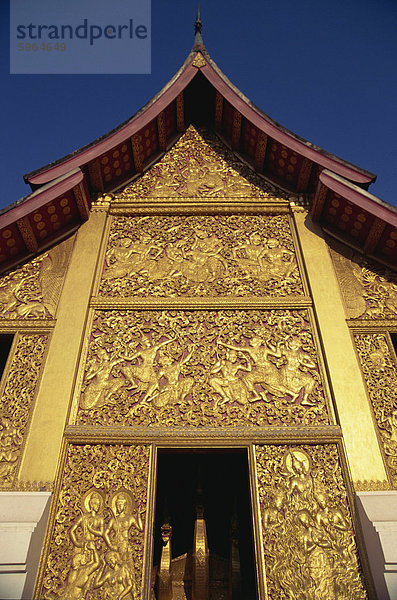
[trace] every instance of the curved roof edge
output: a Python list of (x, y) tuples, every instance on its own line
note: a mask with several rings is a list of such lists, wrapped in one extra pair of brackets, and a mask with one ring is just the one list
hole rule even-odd
[(195, 44), (182, 66), (163, 88), (131, 118), (93, 142), (54, 162), (24, 176), (35, 191), (0, 212), (0, 267), (4, 269), (64, 237), (88, 218), (92, 199), (126, 184), (156, 162), (194, 120), (197, 111), (205, 104), (207, 123), (235, 153), (261, 175), (295, 195), (312, 199), (312, 217), (324, 227), (360, 251), (392, 264), (397, 261), (397, 211), (365, 190), (377, 176), (321, 149), (283, 127), (264, 113), (232, 84), (211, 58), (204, 46), (200, 35), (196, 35)]
[[(212, 59), (204, 46), (196, 44), (181, 67), (163, 88), (143, 107), (129, 119), (101, 137), (68, 155), (25, 175), (24, 180), (34, 186), (42, 185), (72, 169), (84, 165), (130, 138), (160, 114), (180, 93), (184, 91), (195, 76), (200, 71), (215, 89), (236, 111), (261, 132), (305, 158), (310, 160), (322, 167), (329, 169), (361, 185), (368, 185), (376, 180), (376, 175), (342, 159), (318, 147), (282, 126), (262, 111), (233, 85)], [(201, 54), (206, 59), (201, 63), (194, 60)]]

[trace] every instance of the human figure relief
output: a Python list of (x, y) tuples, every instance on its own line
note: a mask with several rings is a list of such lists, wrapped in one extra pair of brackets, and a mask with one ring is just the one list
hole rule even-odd
[(154, 367), (157, 353), (159, 349), (168, 344), (173, 340), (169, 339), (152, 346), (152, 343), (148, 337), (143, 337), (140, 343), (141, 348), (136, 350), (132, 355), (123, 355), (123, 359), (129, 362), (136, 361), (135, 363), (129, 366), (124, 366), (121, 371), (131, 385), (136, 387), (135, 380), (138, 380), (140, 386), (146, 387), (144, 400), (148, 401), (156, 390), (158, 385), (157, 380), (157, 374)]
[(139, 531), (143, 531), (143, 524), (139, 513), (133, 514), (136, 509), (135, 504), (129, 492), (123, 490), (115, 493), (111, 501), (111, 506), (113, 517), (110, 522), (104, 533), (104, 539), (111, 550), (118, 553), (120, 557), (123, 561), (131, 561), (131, 550), (129, 540), (129, 533), (132, 526), (136, 527)]
[(250, 392), (243, 377), (239, 377), (238, 373), (250, 372), (252, 366), (247, 362), (245, 367), (237, 361), (238, 356), (236, 350), (227, 348), (226, 353), (226, 358), (219, 358), (211, 371), (211, 375), (209, 382), (215, 392), (221, 396), (220, 405), (235, 401), (242, 405), (248, 404), (250, 398)]
[(303, 450), (296, 449), (287, 452), (284, 458), (284, 465), (285, 471), (288, 476), (287, 483), (287, 488), (290, 500), (298, 508), (304, 508), (308, 506), (312, 506), (314, 501), (313, 496), (313, 479), (310, 470), (310, 460), (307, 454)]
[(0, 288), (0, 310), (4, 313), (15, 313), (15, 316), (22, 317), (45, 318), (47, 315), (47, 311), (42, 299), (41, 291), (37, 287), (37, 279), (35, 275), (20, 279), (12, 279), (5, 285)]
[(259, 233), (253, 232), (249, 238), (249, 243), (242, 243), (233, 249), (234, 258), (236, 259), (241, 269), (246, 273), (246, 277), (254, 277), (259, 278), (264, 267), (263, 258), (266, 252), (264, 245), (263, 247), (262, 239)]
[(343, 561), (351, 562), (353, 555), (354, 541), (349, 538), (350, 527), (346, 517), (340, 509), (329, 506), (329, 500), (326, 494), (320, 491), (315, 493), (315, 500), (317, 504), (317, 508), (315, 516), (316, 527), (323, 530), (328, 538), (332, 549), (340, 556)]
[(116, 358), (111, 360), (106, 350), (99, 347), (97, 354), (97, 362), (92, 362), (89, 367), (85, 377), (85, 381), (87, 385), (83, 393), (80, 401), (80, 405), (83, 410), (97, 409), (103, 406), (111, 404), (117, 401), (117, 397), (113, 396), (125, 385), (125, 380), (121, 377), (112, 377), (112, 372), (115, 366), (123, 362), (123, 358)]
[(261, 510), (263, 527), (266, 528), (271, 525), (277, 524), (281, 524), (283, 520), (282, 508), (284, 504), (285, 498), (283, 491), (279, 490), (274, 490), (273, 494), (268, 499), (268, 505)]
[(153, 244), (152, 240), (148, 234), (144, 234), (137, 240), (132, 241), (129, 237), (119, 240), (118, 244), (110, 249), (107, 256), (107, 267), (102, 276), (104, 280), (126, 277), (132, 274), (150, 269), (150, 260), (158, 256), (162, 249)]
[(329, 541), (322, 531), (317, 528), (308, 510), (304, 509), (297, 514), (298, 523), (303, 530), (301, 537), (303, 549), (306, 559), (306, 563), (309, 569), (312, 582), (307, 589), (308, 598), (315, 600), (336, 600), (334, 578), (331, 560), (328, 552), (331, 547)]
[[(121, 598), (126, 597), (129, 593), (131, 598), (135, 598), (136, 588), (134, 564), (129, 536), (131, 528), (134, 527), (140, 531), (143, 531), (143, 524), (140, 515), (136, 510), (135, 504), (129, 492), (123, 490), (115, 493), (111, 501), (111, 508), (113, 513), (113, 517), (105, 531), (104, 536), (106, 542), (112, 552), (106, 556), (113, 556), (111, 564), (107, 561), (110, 568), (109, 573), (113, 573), (112, 577), (113, 583), (119, 586), (114, 588), (114, 594), (118, 593), (123, 595), (110, 595), (109, 598)], [(102, 573), (101, 577), (96, 580), (96, 586), (111, 580), (110, 576)], [(123, 585), (125, 591), (120, 590)]]
[(90, 490), (84, 496), (82, 502), (82, 514), (72, 526), (70, 530), (70, 538), (75, 548), (75, 553), (88, 552), (96, 548), (95, 542), (100, 538), (104, 538), (104, 522), (103, 513), (104, 501), (101, 494), (95, 490)]
[(2, 313), (8, 313), (13, 311), (21, 300), (18, 297), (18, 292), (24, 283), (24, 279), (19, 280), (15, 279), (12, 279), (4, 285), (0, 287), (0, 305)]
[(220, 254), (222, 247), (218, 238), (214, 235), (209, 234), (206, 230), (196, 226), (195, 233), (195, 238), (190, 251), (186, 257), (191, 263), (190, 273), (187, 274), (188, 278), (196, 282), (205, 281), (212, 281), (221, 278), (228, 267)]
[(267, 247), (264, 251), (262, 257), (261, 264), (264, 270), (260, 274), (260, 278), (271, 279), (284, 280), (290, 278), (292, 272), (296, 267), (294, 260), (294, 253), (284, 247), (279, 246), (279, 241), (275, 238), (271, 238), (267, 240)]
[(185, 260), (183, 248), (184, 240), (176, 240), (175, 242), (166, 246), (163, 252), (159, 253), (155, 257), (151, 257), (152, 260), (147, 262), (147, 270), (146, 270), (148, 277), (155, 280), (162, 279), (167, 279), (182, 275), (181, 268), (182, 264)]
[(9, 419), (5, 418), (1, 422), (0, 437), (0, 481), (3, 485), (7, 485), (11, 484), (14, 471), (15, 464), (18, 458), (18, 450), (22, 441), (22, 438), (18, 430)]
[(286, 394), (286, 389), (280, 384), (280, 374), (275, 364), (269, 360), (269, 355), (280, 359), (282, 355), (277, 347), (270, 343), (269, 339), (263, 340), (257, 336), (253, 336), (249, 341), (249, 346), (236, 346), (219, 343), (234, 351), (248, 354), (252, 362), (251, 368), (244, 377), (245, 382), (247, 386), (254, 395), (250, 401), (260, 400), (263, 398), (262, 394), (256, 390), (255, 385), (259, 385), (269, 392), (278, 396)]
[(130, 567), (126, 563), (122, 561), (118, 553), (114, 551), (109, 551), (105, 556), (105, 560), (102, 564), (102, 568), (95, 579), (94, 588), (102, 587), (105, 600), (121, 600), (125, 599), (132, 600), (136, 599), (135, 581)]
[(90, 490), (84, 496), (82, 500), (82, 513), (72, 526), (69, 533), (74, 548), (74, 552), (72, 560), (72, 569), (69, 574), (68, 581), (66, 588), (61, 596), (63, 600), (79, 600), (84, 596), (90, 585), (95, 573), (99, 566), (99, 559), (97, 547), (97, 540), (104, 537), (104, 524), (103, 511), (104, 501), (101, 494), (95, 490)]
[(291, 392), (295, 401), (298, 397), (300, 392), (303, 388), (303, 396), (301, 404), (304, 406), (314, 406), (315, 403), (309, 400), (310, 395), (314, 389), (315, 385), (315, 381), (313, 377), (307, 370), (317, 368), (314, 362), (308, 354), (301, 350), (299, 340), (295, 338), (291, 338), (287, 344), (287, 348), (281, 351), (286, 362), (281, 368), (281, 379), (286, 389)]
[(389, 442), (390, 441), (397, 443), (397, 409), (395, 409), (386, 417), (384, 409), (381, 409), (381, 424), (386, 423), (388, 426), (388, 431), (390, 434)]
[(95, 572), (100, 567), (100, 561), (98, 553), (95, 547), (88, 552), (84, 552), (74, 555), (72, 562), (71, 569), (68, 576), (66, 587), (56, 596), (61, 600), (80, 600), (84, 599), (93, 579)]
[[(157, 374), (157, 389), (152, 393), (151, 397), (147, 397), (147, 401), (152, 403), (156, 408), (160, 408), (164, 406), (178, 404), (184, 401), (186, 397), (191, 393), (195, 380), (191, 377), (180, 377), (182, 368), (190, 359), (195, 349), (193, 346), (185, 357), (177, 361), (173, 361), (169, 356), (162, 352), (159, 359), (160, 370)], [(160, 388), (160, 382), (162, 378), (166, 379), (166, 385)]]

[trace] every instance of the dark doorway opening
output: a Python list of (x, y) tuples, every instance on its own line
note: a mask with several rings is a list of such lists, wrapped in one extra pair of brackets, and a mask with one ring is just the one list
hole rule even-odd
[[(257, 591), (250, 488), (249, 481), (248, 456), (246, 450), (159, 450), (158, 461), (157, 490), (154, 535), (154, 581), (159, 568), (163, 546), (161, 527), (168, 522), (172, 528), (171, 549), (173, 578), (182, 572), (181, 561), (185, 561), (183, 565), (183, 583), (179, 581), (178, 586), (183, 586), (186, 599), (190, 600), (192, 593), (191, 569), (188, 564), (189, 559), (194, 560), (194, 534), (199, 504), (205, 521), (209, 555), (209, 599), (225, 598), (232, 600), (258, 600)], [(155, 596), (159, 598), (158, 588)]]
[(14, 336), (13, 334), (1, 334), (0, 337), (0, 379), (4, 371), (6, 364), (11, 348)]
[(395, 351), (397, 355), (397, 333), (390, 333), (391, 340)]

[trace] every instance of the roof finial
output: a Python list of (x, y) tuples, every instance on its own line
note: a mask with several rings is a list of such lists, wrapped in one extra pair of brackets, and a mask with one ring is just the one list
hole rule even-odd
[(204, 47), (202, 36), (201, 34), (202, 30), (202, 22), (200, 16), (200, 8), (199, 3), (197, 7), (197, 12), (195, 24), (195, 39), (194, 43), (193, 50), (198, 50)]

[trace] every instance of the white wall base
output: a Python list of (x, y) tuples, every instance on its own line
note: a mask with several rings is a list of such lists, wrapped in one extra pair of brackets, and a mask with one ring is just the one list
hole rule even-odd
[(0, 492), (0, 599), (5, 600), (31, 599), (33, 595), (33, 590), (48, 516), (51, 492)]
[(367, 552), (378, 600), (397, 600), (397, 491), (376, 491), (372, 492), (357, 492), (357, 505)]

